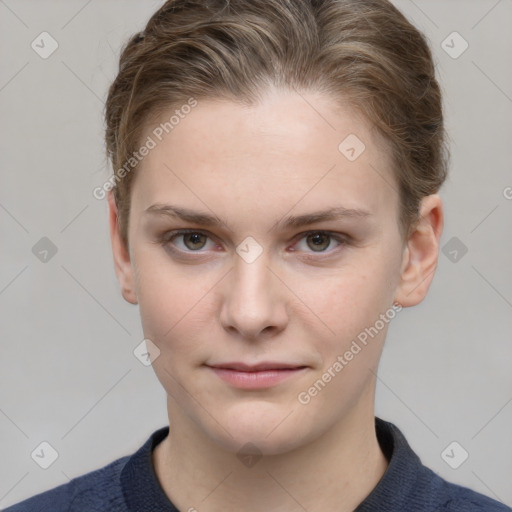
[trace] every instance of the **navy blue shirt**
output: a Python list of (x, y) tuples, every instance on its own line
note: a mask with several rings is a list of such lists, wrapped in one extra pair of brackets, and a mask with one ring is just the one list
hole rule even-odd
[[(4, 512), (179, 512), (166, 496), (157, 479), (152, 462), (152, 451), (168, 434), (170, 428), (164, 427), (154, 432), (144, 444), (133, 455), (120, 458), (104, 467), (73, 479), (69, 482), (37, 495), (4, 510)], [(511, 512), (512, 509), (490, 498), (464, 487), (447, 482), (422, 464), (419, 458), (412, 450), (400, 430), (394, 424), (375, 418), (378, 442), (389, 462), (387, 470), (375, 488), (357, 508), (355, 512)], [(200, 510), (199, 502), (195, 507)]]

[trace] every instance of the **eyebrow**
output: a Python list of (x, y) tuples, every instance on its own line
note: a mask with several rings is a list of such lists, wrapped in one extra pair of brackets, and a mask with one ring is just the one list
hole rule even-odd
[[(321, 222), (326, 221), (349, 219), (364, 219), (369, 217), (373, 214), (365, 210), (361, 209), (346, 208), (339, 206), (295, 216), (288, 216), (275, 223), (268, 231), (272, 232), (279, 228), (296, 228)], [(223, 225), (228, 226), (228, 223), (217, 216), (173, 205), (156, 203), (145, 209), (145, 213), (153, 214), (175, 218), (188, 222), (203, 226), (210, 226)]]

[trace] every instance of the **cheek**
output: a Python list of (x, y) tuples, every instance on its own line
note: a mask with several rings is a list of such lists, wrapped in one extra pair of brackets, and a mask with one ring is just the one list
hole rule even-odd
[(206, 322), (211, 322), (211, 315), (208, 292), (214, 285), (216, 277), (207, 271), (201, 274), (197, 272), (191, 273), (190, 269), (181, 271), (170, 264), (165, 255), (156, 255), (154, 250), (134, 252), (133, 259), (135, 271), (135, 284), (139, 305), (144, 336), (150, 339), (158, 346), (168, 365), (178, 360), (173, 355), (180, 354), (181, 360), (185, 359), (197, 358), (202, 346), (201, 339), (207, 331)]
[(328, 345), (335, 344), (337, 349), (341, 349), (363, 330), (371, 325), (392, 305), (394, 290), (392, 284), (394, 279), (390, 273), (390, 265), (382, 263), (387, 260), (377, 257), (361, 259), (360, 264), (348, 266), (340, 269), (322, 281), (303, 279), (299, 297), (306, 297), (304, 301), (316, 315), (307, 314), (313, 321), (323, 327), (323, 340), (329, 340)]
[[(314, 406), (305, 408), (305, 413), (314, 415), (314, 411), (329, 409), (334, 416), (343, 415), (361, 399), (362, 394), (370, 392), (373, 386), (389, 323), (396, 313), (392, 310), (393, 290), (390, 286), (390, 276), (385, 266), (374, 265), (370, 267), (369, 263), (357, 268), (345, 269), (327, 281), (322, 290), (311, 289), (309, 293), (309, 302), (321, 321), (316, 320), (315, 326), (310, 326), (310, 339), (314, 339), (314, 349), (318, 351), (322, 362), (319, 371), (300, 391), (299, 400), (309, 399)], [(332, 409), (332, 403), (337, 403), (339, 407)], [(383, 322), (381, 314), (386, 318)]]
[(132, 263), (134, 270), (134, 283), (136, 290), (144, 333), (146, 337), (158, 340), (162, 339), (162, 335), (171, 329), (176, 321), (186, 313), (184, 307), (187, 300), (184, 296), (187, 292), (187, 288), (183, 288), (180, 284), (179, 276), (170, 276), (169, 271), (169, 266), (162, 261), (160, 256), (156, 257), (154, 247), (153, 250), (135, 249), (132, 255)]

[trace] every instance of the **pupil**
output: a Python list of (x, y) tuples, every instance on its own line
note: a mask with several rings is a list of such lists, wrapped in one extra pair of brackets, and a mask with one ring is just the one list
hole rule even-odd
[[(318, 247), (322, 245), (325, 245), (325, 240), (327, 237), (326, 235), (322, 234), (315, 234), (317, 235), (312, 235), (313, 244)], [(324, 248), (328, 247), (329, 244), (327, 242), (327, 246), (325, 247)], [(324, 239), (324, 242), (322, 242), (322, 239)]]
[(200, 238), (202, 235), (197, 233), (193, 233), (189, 235), (189, 241), (190, 241), (192, 245), (200, 244)]

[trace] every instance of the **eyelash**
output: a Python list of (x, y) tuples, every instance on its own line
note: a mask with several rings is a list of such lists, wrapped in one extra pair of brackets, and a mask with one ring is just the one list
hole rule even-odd
[[(201, 254), (202, 250), (193, 251), (189, 250), (185, 251), (172, 246), (171, 241), (176, 238), (188, 234), (200, 234), (212, 239), (212, 237), (205, 231), (194, 229), (181, 229), (179, 230), (169, 231), (160, 236), (157, 242), (175, 254), (187, 255), (195, 253)], [(308, 236), (317, 234), (326, 235), (340, 244), (334, 249), (330, 251), (311, 251), (307, 257), (305, 258), (312, 259), (310, 254), (317, 255), (327, 254), (328, 255), (323, 257), (329, 257), (339, 249), (339, 248), (349, 244), (349, 238), (347, 235), (341, 236), (335, 233), (328, 231), (316, 230), (312, 230), (300, 234), (296, 243), (308, 237)], [(316, 260), (324, 258), (321, 256), (312, 256)]]

